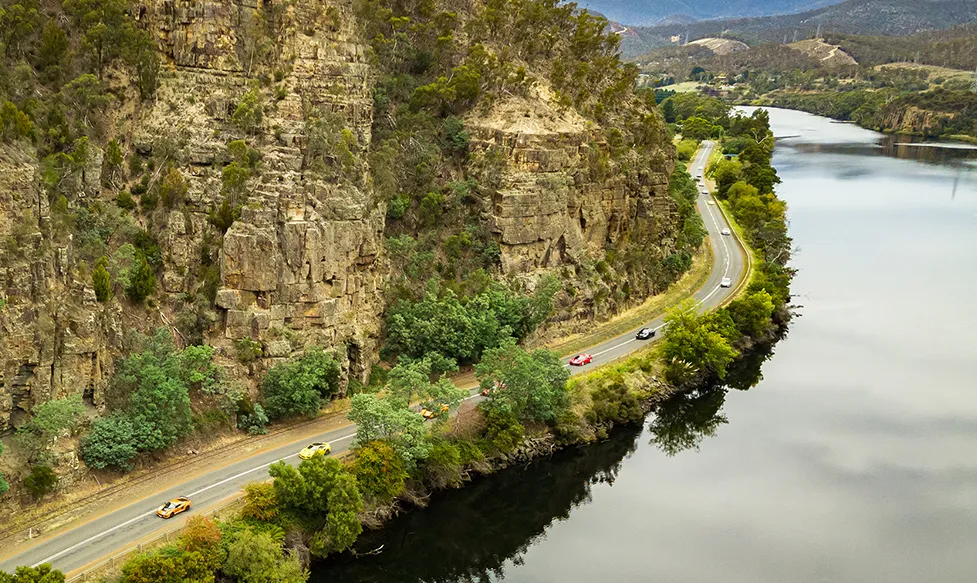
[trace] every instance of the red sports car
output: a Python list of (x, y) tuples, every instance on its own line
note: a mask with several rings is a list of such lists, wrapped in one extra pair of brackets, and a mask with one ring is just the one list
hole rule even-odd
[(578, 354), (570, 359), (569, 364), (575, 366), (582, 366), (591, 363), (593, 358), (591, 354)]
[(507, 387), (506, 383), (496, 381), (492, 387), (488, 387), (482, 390), (481, 393), (482, 396), (487, 396), (492, 393), (498, 390), (501, 390)]

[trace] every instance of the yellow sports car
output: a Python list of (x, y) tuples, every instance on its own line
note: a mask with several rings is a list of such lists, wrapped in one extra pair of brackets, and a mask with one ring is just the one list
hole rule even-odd
[(187, 510), (191, 507), (191, 500), (187, 497), (179, 497), (165, 503), (156, 511), (156, 515), (162, 518), (170, 518), (177, 514), (178, 514)]
[(426, 408), (422, 408), (421, 412), (422, 416), (426, 419), (432, 419), (436, 417), (449, 410), (449, 406), (445, 404), (442, 404), (438, 406), (433, 408), (434, 410)]
[(302, 450), (299, 454), (299, 458), (305, 460), (310, 459), (314, 457), (328, 455), (331, 451), (331, 446), (329, 443), (321, 442), (317, 442), (311, 444)]

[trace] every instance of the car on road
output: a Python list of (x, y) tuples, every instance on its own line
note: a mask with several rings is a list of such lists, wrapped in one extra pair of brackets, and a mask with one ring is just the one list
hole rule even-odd
[(721, 232), (722, 235), (726, 236), (730, 236), (731, 234), (731, 230), (728, 228), (723, 228)]
[(639, 330), (636, 335), (636, 339), (641, 340), (645, 340), (654, 337), (656, 333), (655, 329), (646, 327)]
[(492, 387), (487, 387), (482, 390), (481, 393), (482, 396), (486, 396), (499, 390), (507, 388), (507, 386), (504, 382), (496, 381)]
[(448, 411), (449, 410), (449, 406), (445, 404), (441, 404), (430, 408), (425, 407), (421, 409), (421, 415), (426, 419), (433, 419)]
[(329, 443), (321, 442), (316, 442), (307, 446), (307, 447), (300, 451), (299, 456), (300, 459), (305, 460), (311, 459), (318, 456), (328, 455), (331, 451), (331, 446)]
[(170, 518), (191, 508), (191, 502), (189, 498), (184, 496), (166, 502), (159, 507), (156, 512), (156, 516), (166, 519)]
[(582, 366), (591, 363), (593, 359), (592, 355), (584, 353), (582, 354), (578, 354), (570, 359), (569, 364), (575, 366)]
[(704, 195), (708, 195), (709, 193), (710, 192), (706, 189), (704, 188), (700, 190), (700, 194)]
[(711, 199), (707, 201), (707, 204), (711, 205), (715, 205), (716, 204), (714, 200)]
[(727, 288), (731, 287), (731, 280), (729, 277), (725, 277), (721, 279), (720, 287)]

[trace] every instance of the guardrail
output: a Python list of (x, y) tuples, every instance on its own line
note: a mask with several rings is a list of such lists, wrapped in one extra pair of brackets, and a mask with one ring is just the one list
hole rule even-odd
[[(128, 559), (138, 554), (164, 546), (169, 543), (177, 540), (185, 529), (185, 525), (140, 541), (135, 545), (121, 552), (95, 563), (85, 566), (66, 577), (66, 583), (73, 583), (91, 581), (97, 581), (115, 573)], [(242, 497), (238, 496), (226, 500), (209, 509), (202, 515), (218, 518), (238, 509), (244, 504)]]

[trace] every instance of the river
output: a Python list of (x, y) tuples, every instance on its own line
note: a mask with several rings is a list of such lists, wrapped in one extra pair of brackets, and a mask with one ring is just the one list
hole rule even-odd
[(673, 400), (641, 430), (618, 432), (608, 442), (559, 454), (552, 459), (478, 480), (466, 488), (435, 495), (427, 509), (401, 515), (381, 531), (364, 536), (357, 547), (361, 553), (383, 546), (376, 555), (338, 558), (313, 566), (312, 582), (458, 582), (480, 581), (585, 583), (602, 582), (967, 582), (977, 581), (977, 254), (977, 150), (910, 146), (898, 139), (800, 112), (771, 110), (771, 123), (778, 142), (773, 162), (783, 181), (777, 190), (789, 206), (790, 232), (798, 248), (792, 263), (799, 271), (793, 286), (799, 315), (775, 350), (742, 363), (726, 387), (715, 387)]

